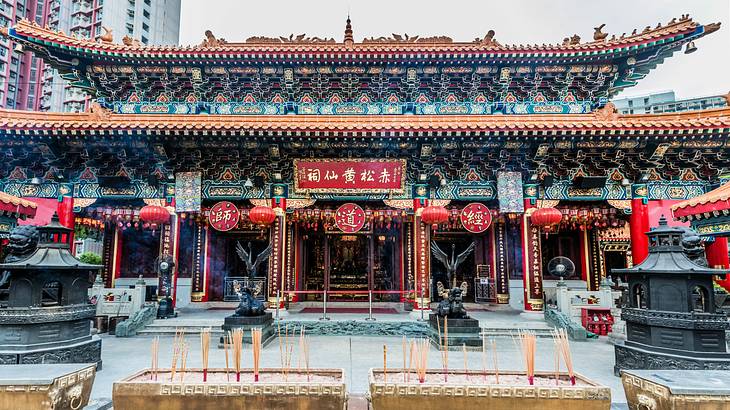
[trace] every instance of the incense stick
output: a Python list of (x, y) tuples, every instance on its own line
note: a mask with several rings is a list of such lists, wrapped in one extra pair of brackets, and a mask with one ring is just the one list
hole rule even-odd
[(225, 363), (225, 369), (226, 377), (227, 381), (230, 381), (229, 370), (229, 359), (228, 348), (230, 337), (230, 332), (226, 332), (223, 339), (224, 341)]
[(466, 376), (467, 381), (469, 381), (469, 372), (467, 362), (467, 352), (465, 343), (464, 342), (462, 346), (463, 350), (463, 353), (464, 369)]
[(159, 348), (159, 336), (154, 336), (151, 347), (152, 355), (151, 371), (150, 378), (155, 380), (157, 380), (158, 372)]
[(384, 379), (384, 383), (387, 383), (387, 348), (385, 344), (383, 346), (383, 369)]
[(484, 382), (486, 383), (487, 377), (487, 363), (486, 351), (487, 347), (486, 334), (482, 332), (482, 369)]
[(308, 383), (310, 381), (309, 362), (309, 343), (310, 341), (308, 335), (305, 339), (304, 350), (304, 361), (307, 375), (307, 379)]
[(255, 328), (251, 330), (252, 340), (253, 359), (254, 381), (257, 382), (259, 381), (259, 367), (260, 363), (261, 343), (261, 338), (262, 332), (261, 328)]
[(495, 374), (496, 384), (499, 384), (499, 372), (498, 361), (496, 345), (496, 341), (492, 338), (491, 342), (493, 354), (493, 359), (495, 371)]
[(570, 379), (571, 385), (575, 385), (576, 380), (574, 372), (571, 352), (567, 332), (563, 329), (559, 329), (557, 333), (557, 338), (556, 342), (558, 346), (558, 350), (560, 351), (566, 366), (567, 371)]
[(536, 338), (535, 334), (530, 331), (520, 331), (518, 337), (519, 337), (520, 347), (525, 360), (526, 372), (526, 376), (530, 385), (534, 385), (534, 368), (535, 360)]
[(182, 351), (181, 355), (182, 355), (181, 376), (180, 380), (181, 384), (184, 380), (185, 375), (186, 371), (186, 363), (188, 355), (189, 350), (189, 346), (186, 342), (182, 347), (181, 351)]
[(403, 362), (403, 381), (406, 382), (406, 376), (408, 372), (406, 368), (406, 359), (407, 353), (406, 344), (406, 340), (405, 336), (402, 336), (402, 342)]
[(232, 333), (233, 355), (234, 366), (236, 371), (236, 381), (240, 383), (241, 359), (242, 353), (243, 333), (242, 329), (234, 329)]
[(445, 370), (444, 374), (444, 378), (445, 382), (448, 382), (448, 353), (449, 349), (448, 332), (448, 318), (446, 315), (444, 318), (444, 342), (445, 346), (444, 355), (445, 359), (444, 360), (444, 368)]
[(208, 368), (209, 347), (210, 343), (210, 334), (211, 328), (207, 328), (202, 330), (200, 334), (201, 344), (201, 353), (203, 373), (203, 382), (207, 382)]

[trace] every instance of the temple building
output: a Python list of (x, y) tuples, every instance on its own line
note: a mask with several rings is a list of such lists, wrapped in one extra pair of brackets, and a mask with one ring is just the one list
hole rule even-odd
[(252, 260), (261, 296), (295, 302), (328, 300), (366, 301), (371, 290), (376, 301), (405, 302), (418, 308), (436, 297), (437, 282), (447, 283), (447, 264), (458, 260), (455, 281), (468, 283), (466, 301), (489, 302), (537, 312), (543, 308), (545, 291), (560, 279), (547, 265), (557, 255), (571, 259), (576, 269), (562, 274), (574, 285), (596, 290), (609, 271), (642, 262), (649, 250), (645, 234), (676, 203), (710, 192), (730, 169), (730, 106), (667, 114), (621, 115), (609, 100), (677, 52), (691, 53), (720, 24), (700, 24), (686, 16), (619, 36), (596, 30), (591, 40), (569, 35), (561, 44), (507, 45), (493, 30), (465, 43), (446, 37), (394, 36), (356, 39), (348, 17), (343, 39), (305, 36), (252, 37), (240, 43), (228, 42), (208, 31), (197, 47), (149, 46), (127, 39), (123, 43), (109, 36), (96, 41), (76, 38), (24, 21), (1, 33), (38, 55), (96, 100), (85, 113), (47, 113), (0, 110), (0, 191), (57, 206), (61, 222), (81, 236), (94, 236), (102, 242), (105, 285), (126, 287), (139, 277), (158, 278), (157, 261), (170, 256), (175, 263), (171, 278), (159, 281), (158, 295), (171, 294), (177, 306), (226, 300), (231, 296), (232, 281), (246, 277)]

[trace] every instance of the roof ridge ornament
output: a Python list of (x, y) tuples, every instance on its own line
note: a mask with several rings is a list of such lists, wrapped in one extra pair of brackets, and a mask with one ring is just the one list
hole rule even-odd
[(205, 47), (203, 48), (212, 47), (217, 47), (228, 43), (226, 40), (222, 38), (219, 39), (214, 36), (211, 30), (205, 30), (205, 38), (198, 47)]
[(346, 21), (346, 25), (344, 39), (343, 41), (346, 46), (351, 47), (354, 45), (353, 31), (352, 29), (351, 20), (349, 15), (349, 13)]
[(98, 101), (94, 101), (89, 104), (88, 110), (87, 108), (86, 112), (94, 121), (99, 121), (103, 120), (108, 119), (111, 113), (109, 110), (101, 106)]
[(113, 33), (113, 29), (109, 28), (105, 26), (100, 27), (104, 30), (104, 33), (100, 36), (98, 40), (101, 42), (106, 43), (113, 43), (114, 41)]
[(619, 119), (619, 115), (615, 105), (611, 102), (607, 102), (603, 107), (596, 109), (593, 113), (596, 119), (600, 121), (615, 121)]
[(604, 23), (594, 28), (594, 33), (593, 37), (595, 41), (603, 41), (607, 38), (608, 34), (603, 32), (602, 31), (606, 24)]

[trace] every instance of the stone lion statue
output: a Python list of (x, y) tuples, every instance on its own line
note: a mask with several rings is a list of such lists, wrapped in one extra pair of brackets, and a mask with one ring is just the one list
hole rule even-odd
[(30, 256), (37, 247), (39, 239), (39, 234), (36, 226), (26, 225), (15, 227), (10, 233), (9, 238), (9, 242), (7, 246), (7, 253), (5, 258), (5, 262), (11, 262), (23, 260)]

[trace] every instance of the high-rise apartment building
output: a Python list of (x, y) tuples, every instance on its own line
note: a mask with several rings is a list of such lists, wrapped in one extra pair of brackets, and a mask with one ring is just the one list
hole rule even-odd
[[(0, 27), (7, 27), (22, 19), (31, 20), (42, 26), (61, 31), (77, 37), (98, 38), (104, 34), (106, 28), (110, 30), (116, 42), (120, 42), (123, 37), (129, 36), (145, 44), (178, 44), (181, 0), (0, 0)], [(0, 36), (0, 107), (31, 110), (79, 111), (84, 110), (88, 97), (84, 91), (73, 88), (41, 60)]]

